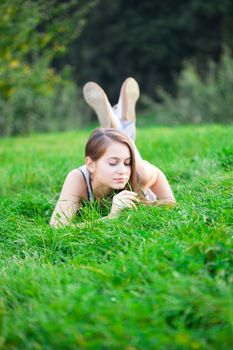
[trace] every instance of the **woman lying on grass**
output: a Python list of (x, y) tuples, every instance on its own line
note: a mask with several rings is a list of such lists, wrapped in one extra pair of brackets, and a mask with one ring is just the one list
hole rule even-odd
[(90, 136), (86, 145), (85, 154), (85, 165), (82, 166), (69, 172), (64, 182), (60, 196), (51, 218), (50, 225), (56, 227), (70, 224), (72, 220), (79, 210), (81, 200), (93, 201), (95, 199), (100, 200), (112, 195), (112, 203), (110, 211), (106, 218), (116, 217), (123, 208), (128, 208), (135, 209), (138, 202), (159, 204), (175, 204), (175, 199), (170, 186), (165, 176), (161, 170), (150, 163), (142, 159), (135, 145), (135, 110), (136, 102), (139, 97), (139, 88), (137, 82), (132, 78), (127, 78), (123, 84), (121, 90), (118, 104), (112, 108), (105, 93), (100, 86), (93, 82), (87, 83), (84, 87), (84, 97), (86, 101), (95, 111), (102, 127), (95, 130)]

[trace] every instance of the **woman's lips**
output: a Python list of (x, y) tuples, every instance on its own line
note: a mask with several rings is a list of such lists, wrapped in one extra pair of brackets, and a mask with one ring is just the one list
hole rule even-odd
[(119, 182), (125, 182), (126, 179), (124, 178), (116, 178), (118, 179), (113, 179), (114, 181)]
[(122, 175), (124, 176), (117, 178), (115, 178), (112, 180), (120, 183), (123, 183), (129, 180), (129, 176), (127, 175)]

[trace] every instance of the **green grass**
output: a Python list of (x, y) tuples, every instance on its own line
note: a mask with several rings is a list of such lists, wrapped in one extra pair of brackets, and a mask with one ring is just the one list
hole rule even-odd
[(144, 158), (154, 163), (166, 173), (173, 187), (178, 203), (175, 208), (139, 206), (137, 211), (125, 210), (118, 219), (95, 223), (94, 219), (99, 215), (98, 211), (91, 211), (88, 207), (83, 209), (82, 217), (90, 220), (86, 227), (74, 229), (66, 228), (56, 230), (49, 227), (48, 223), (62, 184), (68, 171), (82, 164), (85, 143), (90, 130), (77, 132), (4, 139), (0, 141), (0, 221), (0, 329), (0, 349), (14, 350), (49, 349), (123, 349), (127, 350), (152, 349), (215, 349), (228, 350), (232, 347), (233, 325), (232, 271), (233, 267), (230, 193), (232, 189), (231, 174), (233, 160), (232, 149), (232, 126), (187, 126), (171, 128), (162, 127), (138, 129), (137, 144)]

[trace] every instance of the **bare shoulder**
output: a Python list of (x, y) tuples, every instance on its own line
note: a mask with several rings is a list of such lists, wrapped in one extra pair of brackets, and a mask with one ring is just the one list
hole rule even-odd
[(73, 196), (81, 198), (87, 198), (87, 190), (86, 183), (81, 172), (77, 169), (72, 169), (67, 175), (63, 185), (60, 197), (68, 197)]
[(147, 188), (151, 186), (156, 180), (159, 174), (160, 171), (161, 173), (161, 170), (149, 162), (144, 160), (143, 160), (140, 165), (139, 169), (139, 174), (140, 182), (143, 188)]
[(62, 225), (69, 223), (71, 219), (72, 219), (79, 209), (81, 199), (87, 199), (87, 190), (85, 181), (81, 172), (77, 169), (72, 169), (67, 175), (63, 184), (61, 192), (57, 203), (54, 210), (50, 221), (50, 225), (57, 227), (61, 224)]
[(80, 170), (76, 168), (68, 172), (66, 179), (67, 178), (72, 180), (73, 178), (74, 180), (81, 179), (79, 180), (83, 179), (83, 176)]

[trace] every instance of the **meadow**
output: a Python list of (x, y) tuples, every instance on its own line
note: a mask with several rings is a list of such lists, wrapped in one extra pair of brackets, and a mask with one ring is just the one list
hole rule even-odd
[(233, 331), (233, 250), (231, 225), (232, 221), (232, 171), (233, 157), (232, 126), (208, 125), (202, 126), (150, 127), (139, 128), (137, 136), (137, 145), (143, 156), (163, 170), (171, 183), (178, 204), (174, 207), (138, 206), (137, 211), (126, 210), (116, 219), (96, 222), (100, 214), (98, 207), (85, 206), (79, 219), (86, 222), (85, 227), (54, 229), (49, 227), (48, 223), (65, 177), (70, 170), (83, 164), (84, 146), (91, 129), (69, 132), (6, 138), (0, 141), (0, 349), (15, 350), (38, 350), (109, 349), (140, 350), (157, 349), (165, 350), (206, 349), (227, 350), (232, 347)]

